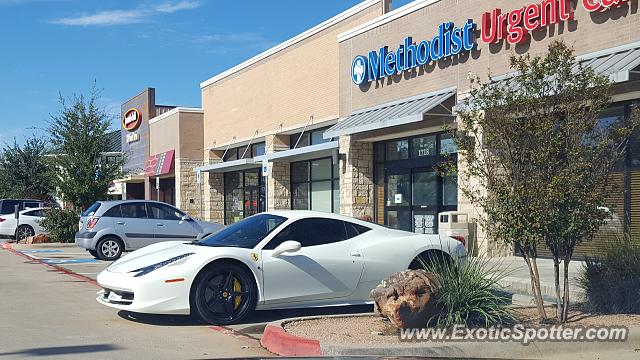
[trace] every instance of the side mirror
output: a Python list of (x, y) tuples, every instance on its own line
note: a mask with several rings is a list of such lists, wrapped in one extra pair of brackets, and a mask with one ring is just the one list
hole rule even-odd
[(274, 249), (271, 255), (271, 257), (277, 257), (283, 254), (284, 253), (293, 253), (298, 251), (301, 249), (301, 245), (299, 242), (295, 241), (285, 241), (278, 246)]
[(181, 217), (181, 221), (190, 221), (192, 220), (190, 216), (186, 214)]

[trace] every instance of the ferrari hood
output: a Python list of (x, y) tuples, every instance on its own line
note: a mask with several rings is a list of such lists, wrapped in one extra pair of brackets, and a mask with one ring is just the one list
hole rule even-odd
[(189, 253), (193, 253), (195, 247), (187, 244), (183, 241), (176, 241), (172, 242), (163, 242), (147, 246), (139, 250), (133, 252), (123, 257), (110, 265), (107, 269), (107, 271), (117, 273), (124, 273), (129, 272), (148, 266), (153, 265), (178, 256)]

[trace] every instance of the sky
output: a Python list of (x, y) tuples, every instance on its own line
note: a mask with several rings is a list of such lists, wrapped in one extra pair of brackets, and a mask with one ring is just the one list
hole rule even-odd
[[(245, 60), (322, 22), (360, 2), (359, 0), (64, 0), (0, 0), (0, 148), (16, 139), (19, 143), (29, 136), (46, 136), (44, 129), (52, 115), (60, 111), (59, 96), (88, 93), (95, 83), (101, 94), (100, 104), (113, 116), (113, 129), (117, 129), (121, 103), (148, 87), (156, 87), (156, 102), (160, 104), (199, 107), (201, 82)], [(411, 1), (394, 0), (394, 9)]]

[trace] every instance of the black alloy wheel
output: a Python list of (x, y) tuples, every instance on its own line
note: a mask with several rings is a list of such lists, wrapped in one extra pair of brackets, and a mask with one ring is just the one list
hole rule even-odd
[(241, 266), (230, 263), (221, 263), (210, 268), (201, 276), (195, 291), (195, 306), (200, 317), (208, 323), (216, 325), (225, 325), (237, 323), (254, 310), (257, 300), (257, 290), (255, 282), (250, 272)]

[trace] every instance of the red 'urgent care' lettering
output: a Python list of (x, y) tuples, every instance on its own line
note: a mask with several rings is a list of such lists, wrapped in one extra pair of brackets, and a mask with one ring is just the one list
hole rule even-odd
[[(533, 4), (517, 9), (503, 15), (500, 9), (495, 9), (490, 13), (483, 14), (482, 21), (481, 38), (484, 43), (495, 43), (505, 39), (511, 44), (517, 44), (527, 40), (530, 36), (530, 32), (563, 21), (569, 20), (573, 18), (573, 11), (571, 7), (570, 0), (544, 0), (539, 4)], [(585, 1), (626, 1), (624, 0), (582, 0)]]
[(583, 7), (590, 12), (599, 11), (603, 11), (608, 9), (612, 7), (618, 7), (622, 5), (630, 0), (582, 0)]

